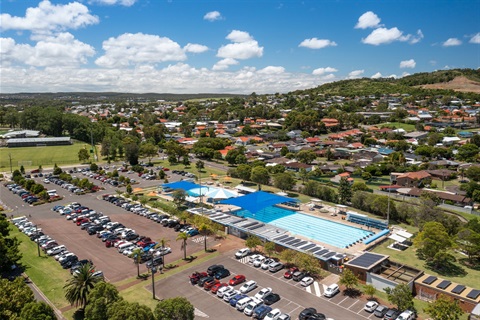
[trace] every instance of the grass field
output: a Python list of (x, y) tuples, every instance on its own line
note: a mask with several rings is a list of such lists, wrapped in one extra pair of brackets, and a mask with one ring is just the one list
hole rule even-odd
[(391, 128), (396, 127), (394, 128), (399, 129), (401, 128), (408, 132), (410, 131), (414, 131), (415, 129), (415, 125), (411, 124), (402, 123), (398, 122), (386, 122), (388, 123), (383, 123), (375, 125), (375, 126), (380, 128), (383, 127), (389, 127)]
[(90, 148), (89, 144), (81, 143), (76, 143), (76, 144), (65, 146), (28, 147), (16, 148), (0, 148), (1, 159), (0, 162), (0, 171), (10, 171), (10, 155), (12, 160), (12, 170), (19, 169), (23, 163), (25, 170), (37, 168), (41, 164), (43, 168), (52, 167), (55, 163), (59, 166), (67, 164), (79, 164), (78, 153), (81, 148)]

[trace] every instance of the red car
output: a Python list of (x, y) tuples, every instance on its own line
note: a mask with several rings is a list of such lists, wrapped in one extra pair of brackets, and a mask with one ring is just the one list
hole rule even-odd
[(204, 284), (204, 289), (207, 291), (211, 290), (211, 289), (215, 284), (219, 282), (219, 281), (213, 278), (209, 281), (206, 281)]
[(198, 284), (196, 283), (202, 278), (208, 276), (206, 272), (195, 272), (190, 276), (189, 277), (190, 281), (192, 285)]
[(234, 286), (238, 284), (242, 283), (246, 281), (246, 279), (244, 275), (236, 275), (229, 281), (229, 285)]
[(212, 286), (211, 291), (214, 294), (218, 293), (217, 292), (220, 288), (228, 286), (228, 284), (226, 283), (222, 283), (218, 282), (216, 283)]
[(284, 278), (289, 279), (291, 279), (293, 275), (296, 271), (300, 271), (299, 270), (297, 267), (293, 267), (289, 269), (285, 272), (284, 277)]

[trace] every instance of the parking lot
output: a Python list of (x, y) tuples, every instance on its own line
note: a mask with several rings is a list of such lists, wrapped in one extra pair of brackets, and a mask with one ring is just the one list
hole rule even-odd
[[(223, 282), (228, 282), (234, 275), (239, 274), (245, 275), (247, 280), (254, 280), (258, 283), (258, 287), (247, 295), (253, 296), (264, 287), (271, 287), (275, 293), (280, 294), (281, 300), (275, 303), (271, 307), (280, 309), (283, 313), (287, 313), (294, 319), (298, 319), (298, 315), (304, 308), (313, 307), (330, 318), (338, 320), (371, 319), (376, 319), (373, 315), (363, 310), (365, 300), (349, 298), (340, 293), (329, 299), (322, 296), (324, 287), (335, 282), (336, 277), (328, 277), (321, 283), (316, 282), (307, 288), (301, 286), (299, 282), (283, 278), (284, 270), (274, 273), (254, 267), (247, 262), (247, 257), (240, 260), (234, 259), (234, 251), (230, 253), (217, 257), (201, 265), (182, 272), (174, 276), (162, 280), (156, 283), (156, 296), (161, 299), (179, 296), (184, 296), (192, 302), (197, 310), (197, 317), (208, 317), (214, 319), (244, 319), (248, 317), (210, 292), (196, 285), (191, 285), (188, 277), (195, 271), (205, 271), (211, 264), (221, 264), (231, 272), (231, 276), (227, 277)], [(238, 285), (234, 288), (238, 289), (242, 285)]]

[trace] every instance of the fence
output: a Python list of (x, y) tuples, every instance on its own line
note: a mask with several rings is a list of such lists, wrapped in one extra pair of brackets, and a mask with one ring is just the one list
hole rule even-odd
[[(73, 165), (75, 164), (80, 165), (78, 159), (76, 160), (57, 161), (53, 160), (42, 160), (20, 161), (12, 161), (12, 170), (18, 169), (23, 165), (26, 170), (38, 168), (41, 164), (44, 169), (47, 166), (52, 166), (56, 164), (61, 167), (61, 165)], [(10, 163), (7, 159), (7, 161), (0, 161), (0, 171), (10, 171)]]

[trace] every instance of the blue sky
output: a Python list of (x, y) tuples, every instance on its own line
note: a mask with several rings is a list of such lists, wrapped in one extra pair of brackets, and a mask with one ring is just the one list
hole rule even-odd
[(413, 73), (455, 68), (480, 68), (480, 0), (307, 0), (303, 1), (245, 0), (204, 1), (200, 0), (78, 0), (65, 1), (2, 0), (0, 20), (1, 93), (26, 92), (96, 91), (178, 93), (267, 93), (284, 92), (314, 87), (327, 82), (363, 77), (401, 77)]

